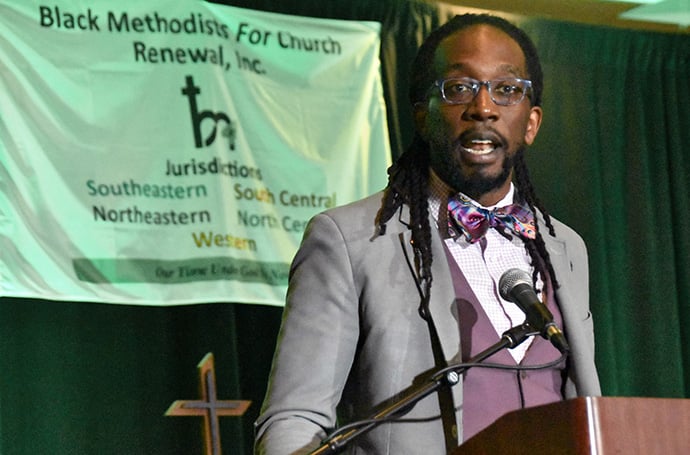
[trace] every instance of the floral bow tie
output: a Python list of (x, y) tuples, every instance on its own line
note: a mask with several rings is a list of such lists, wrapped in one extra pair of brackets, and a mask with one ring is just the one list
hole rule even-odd
[(449, 229), (463, 234), (468, 242), (474, 243), (480, 240), (491, 227), (508, 236), (507, 229), (524, 238), (533, 239), (537, 236), (534, 221), (534, 217), (531, 211), (519, 205), (514, 205), (488, 210), (474, 205), (468, 200), (463, 197), (449, 199), (448, 203), (449, 217)]

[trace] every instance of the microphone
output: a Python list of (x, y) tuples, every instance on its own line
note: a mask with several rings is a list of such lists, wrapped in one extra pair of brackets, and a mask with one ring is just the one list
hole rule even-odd
[(526, 319), (529, 325), (534, 329), (540, 332), (541, 336), (550, 341), (561, 353), (565, 354), (569, 352), (570, 348), (563, 333), (554, 322), (552, 313), (549, 310), (539, 299), (533, 288), (531, 277), (527, 272), (517, 268), (513, 268), (504, 272), (499, 281), (499, 291), (502, 298), (516, 304), (526, 315)]

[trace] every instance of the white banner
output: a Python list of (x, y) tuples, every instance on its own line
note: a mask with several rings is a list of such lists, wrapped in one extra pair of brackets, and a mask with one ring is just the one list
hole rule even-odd
[(58, 300), (157, 305), (211, 302), (283, 303), (289, 265), (308, 221), (315, 213), (359, 198), (383, 188), (390, 155), (379, 63), (380, 27), (377, 23), (318, 19), (266, 13), (196, 1), (152, 0), (99, 1), (63, 0), (0, 0), (0, 295)]

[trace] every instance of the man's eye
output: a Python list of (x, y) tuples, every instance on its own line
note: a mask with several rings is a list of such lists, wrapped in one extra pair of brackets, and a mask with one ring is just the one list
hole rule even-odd
[(506, 83), (501, 83), (503, 84), (498, 85), (494, 88), (494, 92), (502, 95), (506, 95), (519, 94), (523, 92), (523, 88), (518, 85)]
[(459, 83), (447, 83), (445, 89), (447, 93), (452, 94), (461, 94), (469, 92), (472, 92), (472, 86), (467, 84)]

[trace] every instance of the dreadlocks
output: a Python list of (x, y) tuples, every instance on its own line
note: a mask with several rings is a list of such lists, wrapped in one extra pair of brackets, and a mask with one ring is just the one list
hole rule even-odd
[[(385, 224), (405, 203), (409, 208), (413, 250), (424, 293), (423, 298), (428, 302), (432, 279), (431, 272), (432, 257), (431, 246), (431, 227), (429, 221), (428, 190), (430, 159), (430, 145), (416, 132), (411, 144), (388, 171), (389, 179), (377, 220), (380, 232), (385, 232)], [(497, 16), (467, 14), (457, 16), (430, 34), (421, 46), (413, 63), (410, 84), (409, 98), (412, 104), (424, 101), (435, 78), (433, 60), (437, 47), (444, 38), (466, 27), (481, 24), (491, 25), (505, 32), (519, 44), (525, 56), (528, 74), (532, 84), (531, 102), (533, 106), (540, 106), (543, 86), (543, 76), (536, 48), (529, 37), (521, 30), (509, 22)], [(523, 152), (519, 151), (514, 158), (514, 181), (518, 194), (534, 213), (539, 209), (551, 236), (556, 235), (549, 215), (536, 193), (530, 179)], [(544, 283), (549, 277), (554, 288), (558, 288), (558, 282), (542, 236), (537, 226), (537, 238), (525, 240), (525, 247), (531, 259), (534, 269), (533, 282), (540, 274)]]

